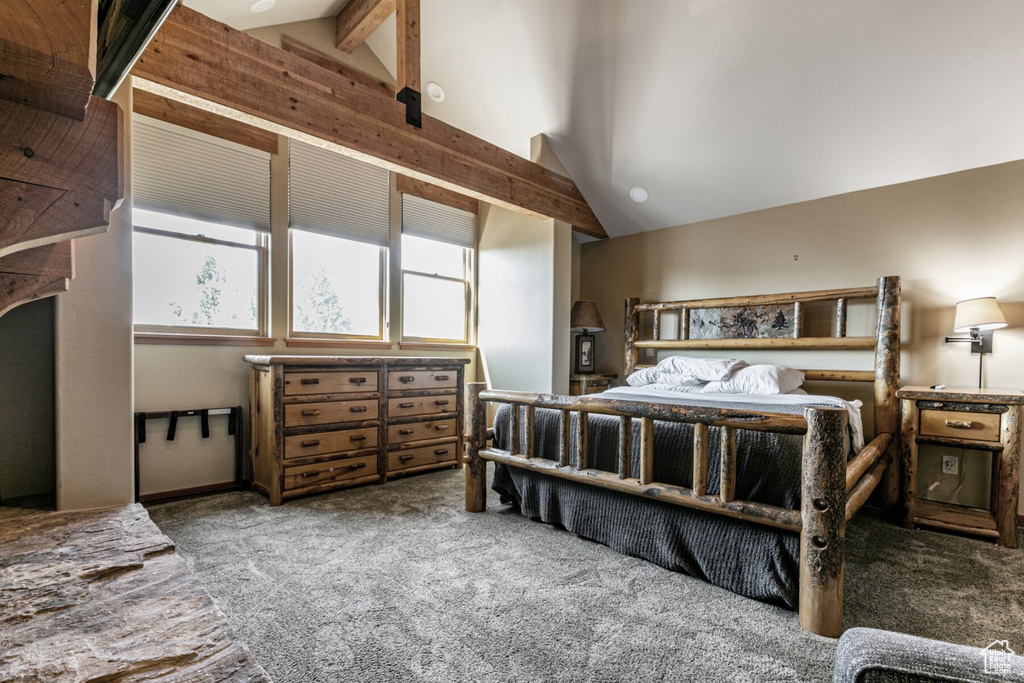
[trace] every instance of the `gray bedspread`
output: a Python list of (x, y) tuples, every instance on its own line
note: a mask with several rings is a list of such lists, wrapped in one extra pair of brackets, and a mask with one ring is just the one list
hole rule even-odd
[[(518, 468), (496, 464), (492, 487), (506, 504), (516, 505), (525, 517), (559, 525), (580, 536), (605, 544), (621, 553), (645, 559), (666, 568), (696, 576), (738, 594), (784, 605), (796, 610), (798, 595), (799, 534), (547, 476)], [(799, 510), (802, 436), (742, 431), (738, 432), (736, 497)], [(656, 421), (654, 443), (654, 481), (692, 487), (692, 425)], [(612, 472), (617, 470), (618, 418), (592, 414), (590, 418), (588, 459), (590, 467)], [(558, 411), (536, 410), (537, 441), (535, 456), (558, 460)], [(708, 492), (719, 493), (718, 429), (710, 429)], [(509, 448), (509, 405), (500, 406), (495, 421), (495, 448)], [(639, 421), (634, 420), (631, 476), (639, 476)], [(771, 412), (802, 412), (802, 407), (745, 405), (738, 408)], [(573, 415), (572, 430), (576, 430), (577, 416)]]

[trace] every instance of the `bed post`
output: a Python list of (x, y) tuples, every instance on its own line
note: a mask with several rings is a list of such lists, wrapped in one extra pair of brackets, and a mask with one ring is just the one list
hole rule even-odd
[(884, 432), (891, 434), (893, 438), (888, 449), (891, 460), (877, 489), (877, 503), (883, 507), (894, 507), (899, 501), (900, 460), (896, 453), (900, 417), (898, 402), (895, 395), (899, 387), (900, 367), (900, 321), (901, 279), (897, 275), (879, 278), (877, 337), (874, 390), (875, 394), (875, 436)]
[(486, 446), (487, 435), (486, 402), (480, 399), (480, 393), (487, 388), (486, 382), (470, 382), (468, 386), (468, 399), (467, 412), (468, 432), (466, 440), (466, 448), (467, 462), (465, 472), (465, 509), (470, 512), (484, 512), (486, 508), (486, 462), (479, 457), (479, 451)]
[(638, 364), (639, 356), (638, 350), (635, 345), (639, 337), (639, 313), (635, 308), (639, 301), (638, 297), (626, 298), (625, 311), (625, 339), (624, 370), (623, 379), (627, 378), (634, 370), (636, 365)]
[(828, 637), (839, 637), (842, 632), (845, 526), (845, 486), (846, 460), (849, 444), (847, 412), (844, 408), (810, 407), (804, 410), (808, 427), (803, 446), (799, 590), (799, 624), (808, 632)]

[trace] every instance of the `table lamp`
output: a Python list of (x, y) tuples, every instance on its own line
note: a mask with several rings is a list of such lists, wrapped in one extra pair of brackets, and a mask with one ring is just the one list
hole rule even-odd
[(570, 331), (578, 332), (575, 345), (574, 374), (593, 374), (595, 367), (595, 339), (591, 332), (598, 332), (606, 329), (594, 301), (582, 300), (575, 302), (571, 311), (570, 320)]

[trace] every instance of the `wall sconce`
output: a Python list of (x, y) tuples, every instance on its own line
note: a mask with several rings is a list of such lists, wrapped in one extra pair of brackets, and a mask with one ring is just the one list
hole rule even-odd
[(944, 342), (967, 342), (971, 344), (971, 352), (979, 354), (979, 389), (982, 389), (982, 371), (983, 355), (992, 351), (993, 330), (1006, 327), (1007, 322), (997, 302), (995, 297), (982, 297), (957, 302), (954, 326), (954, 331), (960, 333), (969, 333), (969, 337), (946, 337)]
[(589, 332), (598, 332), (606, 330), (604, 324), (594, 301), (582, 300), (574, 303), (570, 317), (570, 331), (579, 332), (576, 339), (573, 374), (590, 374), (595, 372), (595, 337)]

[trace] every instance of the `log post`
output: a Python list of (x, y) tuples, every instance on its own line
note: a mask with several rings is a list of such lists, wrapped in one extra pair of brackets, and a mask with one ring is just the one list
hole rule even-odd
[(536, 443), (535, 424), (535, 410), (534, 406), (525, 406), (524, 410), (525, 414), (525, 443), (524, 454), (527, 459), (534, 458)]
[(577, 453), (576, 470), (583, 470), (588, 468), (589, 431), (589, 414), (581, 410), (578, 414), (578, 426), (576, 438), (576, 449)]
[(694, 424), (692, 488), (696, 496), (705, 496), (707, 492), (708, 464), (708, 446), (709, 434), (708, 425), (701, 423)]
[(485, 382), (473, 382), (468, 384), (469, 399), (467, 412), (469, 437), (466, 444), (467, 462), (465, 472), (465, 509), (470, 512), (483, 512), (486, 508), (486, 462), (479, 457), (479, 451), (486, 447), (487, 432), (486, 403), (480, 399), (480, 394), (487, 386)]
[(509, 450), (514, 455), (518, 455), (521, 453), (520, 414), (521, 407), (516, 404), (509, 404), (510, 411), (509, 414)]
[(842, 338), (846, 336), (847, 324), (847, 300), (844, 298), (839, 298), (837, 301), (836, 338)]
[(654, 420), (646, 417), (641, 419), (640, 442), (640, 463), (639, 480), (642, 485), (647, 485), (653, 482)]
[(999, 475), (996, 489), (997, 509), (996, 527), (999, 533), (997, 541), (998, 545), (1009, 548), (1017, 548), (1017, 516), (1019, 493), (1019, 459), (1018, 450), (1021, 437), (1021, 428), (1022, 406), (1018, 405), (1009, 405), (1009, 410), (1002, 415), (1000, 428), (1001, 434), (1001, 442), (1007, 446), (998, 456)]
[(559, 465), (563, 467), (568, 467), (570, 462), (570, 441), (571, 413), (566, 410), (559, 411), (558, 442)]
[(618, 463), (618, 479), (625, 479), (629, 477), (630, 473), (632, 438), (632, 422), (630, 416), (621, 416), (619, 420)]
[(623, 379), (632, 374), (639, 360), (639, 355), (638, 350), (635, 345), (639, 337), (639, 313), (635, 308), (639, 303), (639, 297), (626, 298), (625, 311), (625, 340), (624, 363), (624, 370)]
[(736, 437), (734, 428), (723, 426), (719, 428), (720, 446), (720, 479), (719, 496), (722, 502), (732, 502), (735, 498), (736, 456)]
[(657, 309), (653, 311), (653, 330), (652, 339), (657, 342), (660, 338), (661, 320), (661, 309)]
[(804, 412), (808, 428), (804, 441), (802, 464), (802, 481), (799, 594), (799, 622), (804, 629), (817, 635), (835, 638), (842, 634), (846, 488), (845, 484), (846, 458), (849, 442), (847, 427), (848, 416), (845, 409), (808, 407)]
[(901, 436), (899, 440), (899, 450), (902, 468), (904, 474), (901, 489), (902, 511), (902, 521), (904, 526), (909, 529), (914, 529), (913, 519), (916, 511), (917, 487), (917, 481), (918, 473), (914, 463), (916, 459), (919, 412), (917, 401), (907, 399), (904, 403), (904, 408), (901, 412), (902, 424)]
[[(901, 281), (898, 276), (889, 276), (878, 279), (878, 312), (875, 373), (875, 435), (885, 432), (897, 436), (900, 419), (899, 403), (895, 395), (899, 387), (900, 367), (900, 321)], [(878, 489), (878, 503), (883, 507), (893, 507), (899, 502), (900, 476), (900, 460), (896, 453), (895, 438), (888, 451), (892, 460)]]
[(793, 335), (794, 338), (801, 338), (803, 335), (804, 317), (802, 301), (794, 301), (794, 312)]

